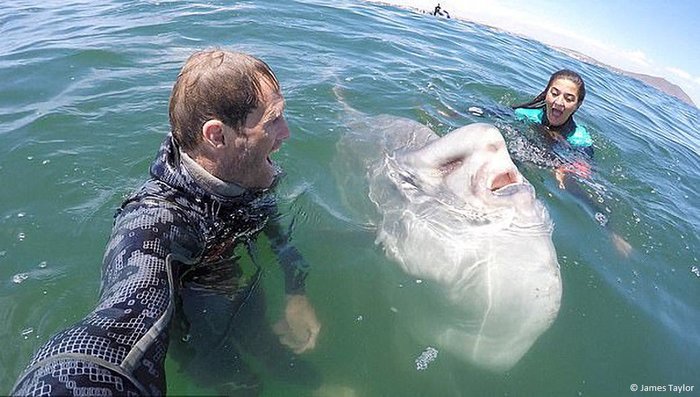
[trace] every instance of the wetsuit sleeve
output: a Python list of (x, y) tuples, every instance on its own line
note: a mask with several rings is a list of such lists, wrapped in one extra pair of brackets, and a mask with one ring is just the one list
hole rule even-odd
[(577, 149), (580, 150), (580, 151), (591, 159), (593, 158), (594, 154), (594, 150), (592, 145), (588, 146), (582, 147)]
[(309, 266), (300, 253), (291, 243), (289, 234), (285, 232), (277, 219), (271, 219), (263, 230), (270, 240), (272, 248), (277, 256), (285, 277), (285, 294), (305, 294), (305, 280), (308, 275)]
[(168, 342), (168, 327), (173, 310), (175, 285), (173, 274), (174, 263), (195, 262), (202, 249), (203, 243), (183, 212), (162, 203), (145, 203), (139, 202), (127, 206), (116, 219), (112, 234), (103, 259), (103, 271), (100, 300), (96, 308), (81, 321), (53, 336), (36, 354), (12, 391), (16, 395), (164, 395), (166, 390), (164, 363)]

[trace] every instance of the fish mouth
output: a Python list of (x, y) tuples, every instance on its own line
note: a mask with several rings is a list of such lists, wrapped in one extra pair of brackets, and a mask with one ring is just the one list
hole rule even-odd
[(496, 196), (509, 196), (517, 194), (524, 191), (529, 191), (532, 189), (529, 183), (517, 170), (510, 170), (503, 172), (496, 175), (491, 179), (487, 185), (491, 193)]
[(508, 196), (516, 194), (524, 190), (528, 190), (528, 184), (521, 182), (517, 183), (512, 183), (501, 187), (495, 190), (492, 190), (492, 194), (496, 196)]
[(492, 178), (487, 182), (487, 186), (490, 191), (494, 193), (497, 193), (510, 186), (523, 184), (523, 179), (519, 172), (509, 170), (498, 174)]

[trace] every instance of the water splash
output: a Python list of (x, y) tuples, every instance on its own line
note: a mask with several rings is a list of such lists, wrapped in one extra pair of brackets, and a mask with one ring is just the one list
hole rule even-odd
[(420, 355), (415, 361), (417, 371), (421, 371), (427, 369), (428, 365), (436, 359), (438, 354), (438, 350), (432, 347), (427, 347)]
[(697, 267), (699, 266), (692, 266), (690, 270), (691, 272), (692, 273), (696, 275), (696, 277), (700, 278), (700, 268)]
[(30, 334), (32, 334), (34, 331), (32, 327), (30, 327), (23, 330), (22, 329), (21, 335), (25, 338), (23, 339), (28, 339)]
[(608, 221), (607, 217), (603, 214), (599, 212), (596, 212), (595, 217), (596, 220), (600, 225), (604, 227), (608, 222)]
[(484, 113), (482, 109), (478, 107), (469, 107), (468, 110), (468, 112), (475, 116), (479, 117), (483, 116)]
[(15, 275), (12, 278), (13, 283), (18, 284), (22, 283), (24, 281), (29, 278), (29, 275), (26, 273), (19, 273)]

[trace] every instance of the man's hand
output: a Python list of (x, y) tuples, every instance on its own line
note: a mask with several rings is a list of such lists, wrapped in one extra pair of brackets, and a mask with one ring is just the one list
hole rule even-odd
[(320, 326), (313, 308), (305, 295), (287, 295), (284, 317), (275, 324), (274, 331), (280, 338), (280, 342), (288, 347), (298, 354), (314, 348), (320, 330)]

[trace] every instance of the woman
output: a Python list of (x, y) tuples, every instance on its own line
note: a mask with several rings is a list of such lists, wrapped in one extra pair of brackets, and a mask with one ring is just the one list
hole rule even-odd
[(550, 137), (558, 141), (565, 141), (574, 148), (581, 149), (590, 156), (593, 156), (592, 140), (585, 127), (576, 124), (573, 119), (573, 115), (581, 105), (585, 97), (585, 84), (580, 75), (570, 70), (564, 70), (556, 71), (550, 78), (545, 90), (531, 101), (513, 107), (515, 111), (516, 117), (543, 125), (546, 129)]
[[(529, 102), (514, 106), (516, 117), (522, 120), (527, 120), (543, 126), (548, 136), (555, 141), (579, 150), (589, 157), (593, 156), (592, 140), (586, 128), (575, 123), (573, 116), (583, 102), (586, 93), (584, 81), (579, 74), (570, 70), (563, 69), (556, 72), (551, 76), (545, 90)], [(555, 170), (555, 175), (561, 188), (565, 188), (564, 182), (566, 173), (572, 173), (583, 178), (590, 178), (590, 166), (586, 161), (576, 160), (565, 164)]]
[[(586, 128), (575, 123), (573, 116), (583, 102), (586, 93), (585, 84), (581, 76), (574, 71), (563, 69), (552, 74), (545, 89), (531, 101), (514, 106), (515, 114), (518, 119), (530, 121), (542, 125), (550, 138), (585, 153), (590, 159), (593, 155), (592, 139)], [(591, 173), (589, 163), (577, 156), (555, 170), (555, 175), (561, 189), (565, 189), (565, 174), (572, 173), (583, 178), (589, 178)], [(607, 219), (599, 205), (590, 200), (587, 194), (577, 184), (567, 183), (568, 190), (590, 205), (592, 210), (596, 212), (596, 218), (602, 225), (607, 226)], [(623, 255), (628, 256), (632, 248), (630, 244), (616, 233), (612, 231), (612, 237), (614, 245)]]

